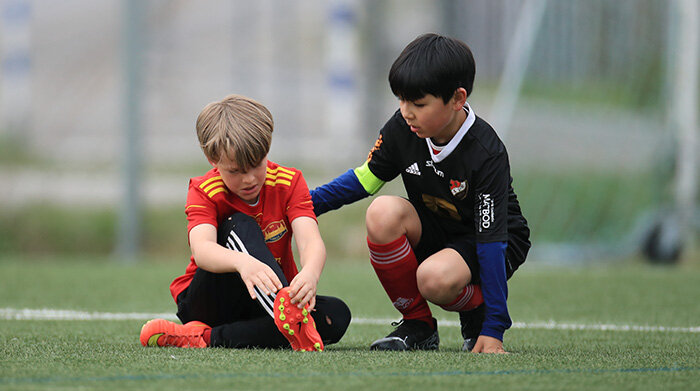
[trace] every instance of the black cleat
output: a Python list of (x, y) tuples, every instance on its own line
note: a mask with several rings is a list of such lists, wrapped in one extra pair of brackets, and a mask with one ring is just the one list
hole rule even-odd
[(374, 341), (370, 346), (370, 350), (383, 350), (394, 351), (417, 350), (438, 350), (439, 344), (439, 336), (437, 328), (437, 322), (433, 317), (434, 330), (428, 324), (421, 320), (411, 319), (407, 320), (403, 319), (397, 323), (392, 323), (392, 326), (396, 326), (396, 329), (386, 337)]
[(464, 339), (462, 350), (465, 351), (471, 351), (475, 345), (481, 330), (485, 315), (485, 305), (481, 304), (476, 308), (472, 310), (459, 312), (459, 315), (461, 327), (461, 333)]

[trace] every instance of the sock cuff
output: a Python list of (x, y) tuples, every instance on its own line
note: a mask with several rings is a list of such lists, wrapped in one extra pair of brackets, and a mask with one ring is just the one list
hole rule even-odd
[(370, 240), (369, 237), (366, 238), (368, 246), (371, 251), (380, 252), (386, 252), (396, 248), (404, 244), (402, 242), (408, 242), (406, 235), (402, 235), (394, 240), (388, 243), (382, 244), (375, 243)]
[(405, 235), (403, 235), (390, 243), (382, 244), (378, 244), (371, 242), (368, 237), (367, 241), (369, 249), (371, 262), (377, 265), (388, 265), (405, 259), (412, 254), (412, 249)]
[(440, 305), (440, 307), (448, 311), (461, 311), (470, 310), (475, 308), (483, 302), (483, 299), (481, 293), (480, 286), (473, 284), (468, 284), (464, 289), (458, 296), (454, 301), (446, 305)]

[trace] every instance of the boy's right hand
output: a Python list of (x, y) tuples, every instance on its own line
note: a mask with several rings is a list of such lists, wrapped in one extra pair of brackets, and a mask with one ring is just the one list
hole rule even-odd
[(491, 337), (483, 335), (480, 335), (478, 338), (476, 343), (472, 350), (472, 353), (486, 353), (505, 354), (509, 353), (504, 350), (502, 341), (496, 338)]
[(251, 257), (251, 260), (242, 261), (237, 268), (242, 280), (246, 286), (252, 299), (255, 300), (256, 296), (255, 291), (253, 287), (256, 286), (267, 295), (278, 292), (283, 286), (276, 274), (269, 266)]

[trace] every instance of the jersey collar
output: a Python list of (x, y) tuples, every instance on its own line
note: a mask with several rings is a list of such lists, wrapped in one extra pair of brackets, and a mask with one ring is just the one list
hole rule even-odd
[(464, 108), (467, 112), (467, 117), (458, 131), (452, 139), (437, 153), (434, 152), (434, 146), (430, 138), (425, 138), (431, 158), (434, 162), (440, 162), (446, 158), (457, 146), (461, 141), (475, 121), (475, 113), (466, 101)]

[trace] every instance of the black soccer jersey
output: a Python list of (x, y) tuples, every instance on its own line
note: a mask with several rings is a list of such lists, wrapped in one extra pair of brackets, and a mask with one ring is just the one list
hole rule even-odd
[(530, 247), (529, 230), (512, 187), (508, 157), (505, 147), (489, 124), (476, 116), (466, 103), (467, 119), (446, 146), (434, 146), (429, 139), (421, 139), (412, 132), (399, 111), (394, 114), (381, 130), (375, 145), (364, 164), (311, 191), (315, 211), (318, 215), (377, 193), (384, 183), (392, 180), (400, 174), (408, 196), (414, 204), (422, 204), (433, 213), (440, 226), (451, 239), (465, 238), (476, 242), (480, 282), (486, 310), (481, 334), (502, 340), (504, 331), (512, 324), (507, 308), (507, 277), (505, 264), (510, 274), (524, 261)]
[(509, 240), (509, 234), (528, 237), (529, 231), (513, 189), (508, 156), (504, 145), (490, 125), (476, 115), (466, 106), (467, 118), (450, 142), (437, 151), (431, 146), (430, 140), (420, 138), (412, 132), (399, 111), (394, 114), (381, 130), (377, 141), (368, 158), (368, 168), (378, 178), (387, 183), (401, 174), (408, 197), (414, 202), (421, 202), (436, 215), (449, 235), (464, 236), (482, 243)]

